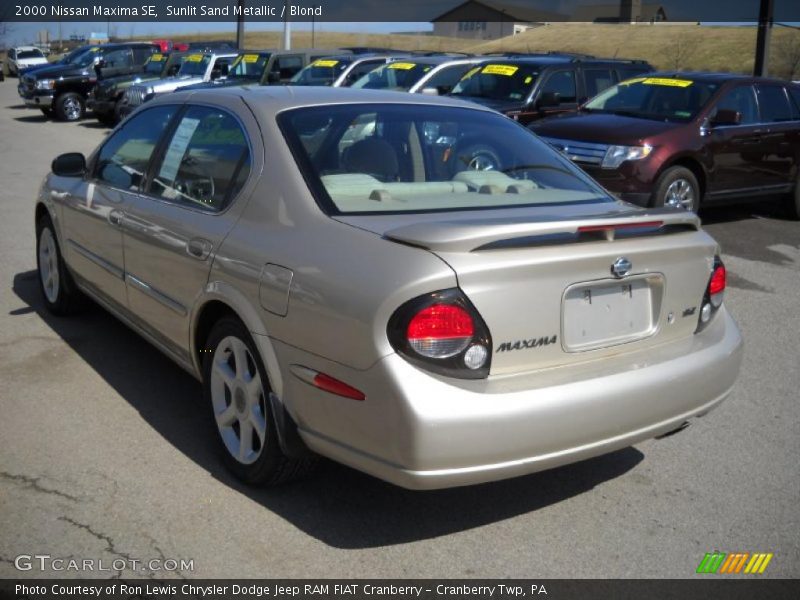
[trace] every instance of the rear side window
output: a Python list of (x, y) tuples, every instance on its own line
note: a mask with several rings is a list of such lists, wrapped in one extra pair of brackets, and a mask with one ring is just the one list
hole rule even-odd
[(553, 73), (549, 76), (542, 89), (542, 93), (552, 92), (559, 94), (561, 103), (571, 103), (576, 102), (577, 98), (574, 72), (570, 70), (561, 70)]
[(584, 77), (586, 88), (586, 96), (590, 98), (614, 84), (613, 75), (611, 69), (584, 69)]
[(758, 84), (756, 87), (760, 112), (760, 120), (763, 122), (779, 122), (792, 120), (793, 116), (784, 88), (780, 86)]
[(138, 191), (144, 180), (148, 165), (159, 138), (177, 110), (176, 106), (160, 106), (142, 112), (131, 118), (107, 140), (99, 152), (94, 169), (94, 177), (97, 181), (122, 190)]
[(151, 194), (176, 203), (211, 212), (218, 212), (224, 209), (242, 188), (250, 172), (250, 154), (246, 136), (238, 121), (229, 114), (218, 109), (206, 107), (191, 107), (181, 118), (166, 147), (149, 188)]

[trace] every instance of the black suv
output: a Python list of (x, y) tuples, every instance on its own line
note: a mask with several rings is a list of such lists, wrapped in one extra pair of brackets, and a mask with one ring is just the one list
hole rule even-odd
[(127, 74), (141, 71), (148, 58), (160, 48), (156, 45), (144, 42), (130, 42), (87, 47), (83, 52), (72, 56), (69, 61), (33, 70), (22, 76), (18, 88), (18, 92), (28, 106), (41, 109), (46, 116), (54, 116), (61, 120), (70, 121), (80, 120), (84, 115), (86, 98), (99, 79)]
[(551, 115), (575, 110), (583, 102), (620, 81), (653, 71), (653, 67), (645, 61), (639, 60), (603, 59), (589, 56), (565, 54), (507, 55), (487, 56), (487, 61), (469, 71), (453, 89), (450, 95), (485, 105), (525, 124)]

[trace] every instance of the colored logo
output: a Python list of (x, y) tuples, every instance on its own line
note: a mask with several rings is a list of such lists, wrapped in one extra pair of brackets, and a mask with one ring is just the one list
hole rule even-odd
[(703, 559), (697, 568), (696, 573), (705, 574), (763, 574), (769, 563), (773, 557), (773, 553), (728, 553), (716, 552), (714, 553), (706, 553)]

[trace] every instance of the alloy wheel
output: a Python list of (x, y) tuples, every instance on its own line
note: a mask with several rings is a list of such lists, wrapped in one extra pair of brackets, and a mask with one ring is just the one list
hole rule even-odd
[(39, 252), (39, 262), (38, 266), (43, 289), (48, 301), (54, 304), (58, 298), (60, 282), (58, 264), (58, 255), (55, 240), (52, 232), (49, 227), (44, 227), (40, 235)]
[(665, 206), (681, 207), (687, 210), (694, 210), (695, 204), (695, 192), (690, 182), (683, 178), (674, 180), (668, 187), (665, 196)]
[(72, 97), (66, 99), (63, 104), (63, 109), (67, 119), (71, 121), (79, 119), (81, 114), (81, 106), (79, 100), (76, 98)]
[(240, 464), (252, 464), (259, 458), (266, 443), (267, 422), (266, 395), (254, 358), (245, 343), (236, 336), (228, 336), (221, 340), (214, 351), (212, 362), (210, 387), (212, 404), (216, 423), (225, 446), (230, 455)]

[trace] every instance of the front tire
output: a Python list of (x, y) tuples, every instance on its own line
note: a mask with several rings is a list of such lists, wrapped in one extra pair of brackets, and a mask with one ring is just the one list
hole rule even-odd
[(60, 121), (77, 121), (83, 118), (85, 114), (85, 107), (84, 100), (79, 93), (72, 92), (68, 92), (58, 96), (55, 100), (54, 105), (56, 115)]
[(78, 307), (81, 299), (81, 295), (74, 282), (64, 262), (50, 217), (44, 216), (37, 221), (37, 266), (39, 286), (47, 310), (53, 314), (61, 316), (73, 313)]
[(275, 485), (296, 478), (310, 469), (315, 462), (313, 458), (291, 459), (284, 455), (281, 449), (269, 397), (271, 391), (266, 372), (251, 336), (242, 323), (234, 317), (224, 317), (212, 327), (203, 354), (203, 382), (205, 401), (210, 408), (225, 464), (236, 477), (250, 485)]
[(656, 183), (652, 198), (652, 206), (658, 207), (665, 206), (679, 207), (696, 212), (700, 209), (700, 187), (694, 173), (685, 167), (675, 166), (665, 170)]

